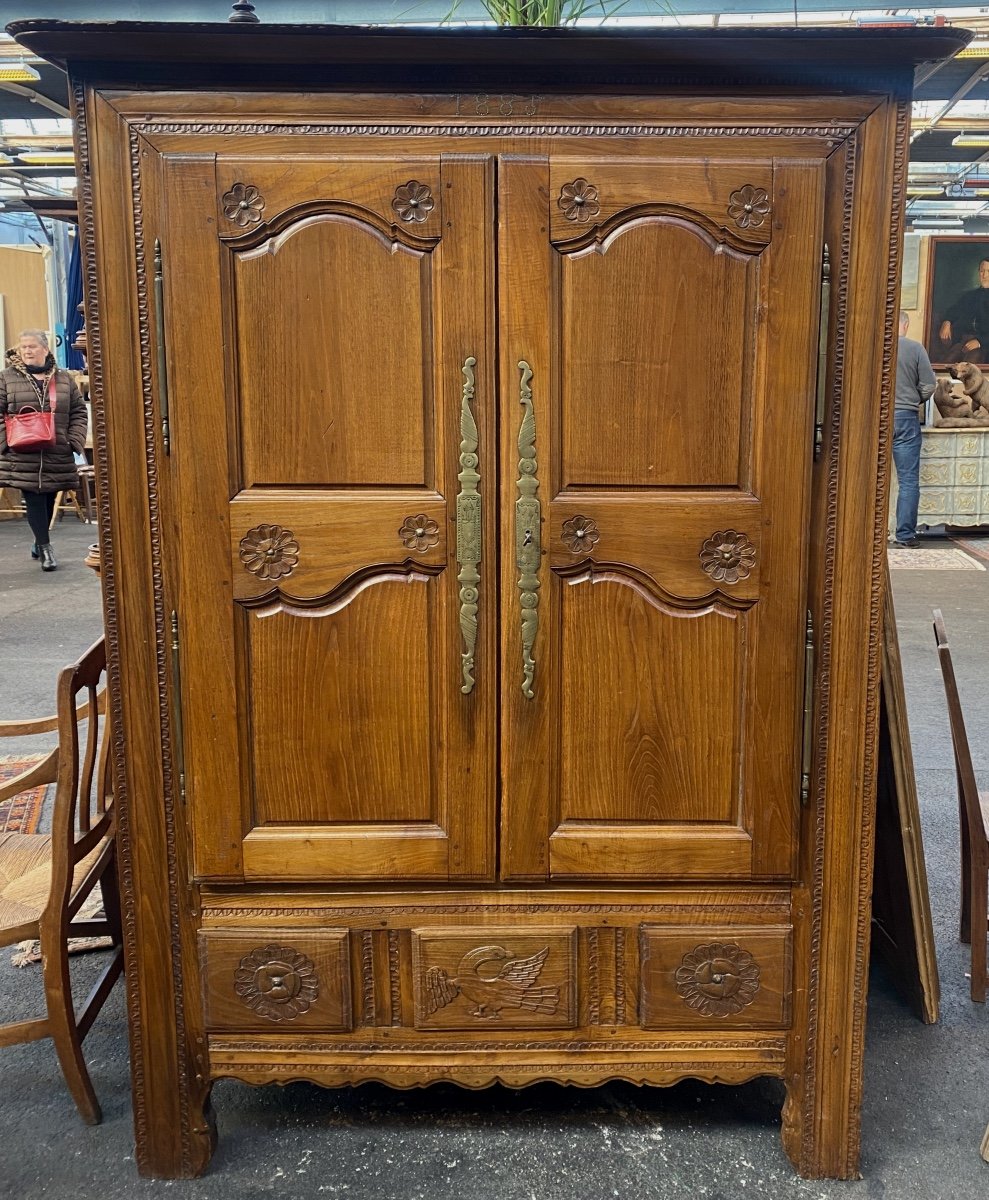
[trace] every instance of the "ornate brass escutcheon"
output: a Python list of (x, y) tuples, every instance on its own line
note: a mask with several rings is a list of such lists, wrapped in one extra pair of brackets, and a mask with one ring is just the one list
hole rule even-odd
[(535, 420), (531, 386), (532, 370), (527, 361), (521, 360), (517, 364), (521, 372), (520, 389), (520, 402), (525, 410), (518, 435), (519, 461), (518, 498), (516, 504), (516, 562), (519, 573), (518, 586), (520, 590), (523, 673), (522, 692), (528, 699), (532, 699), (535, 661), (532, 653), (538, 626), (538, 591), (540, 583), (538, 574), (541, 556), (541, 541), (540, 532), (541, 506), (536, 494), (538, 486), (535, 440)]
[(480, 477), (478, 469), (478, 430), (471, 406), (475, 393), (474, 369), (477, 360), (471, 355), (465, 361), (462, 370), (465, 380), (462, 393), (460, 463), (458, 478), (461, 488), (457, 498), (457, 558), (459, 567), (458, 580), (460, 587), (460, 624), (465, 648), (462, 654), (463, 694), (469, 694), (475, 686), (475, 650), (477, 638), (482, 528), (481, 515), (481, 498), (478, 488)]

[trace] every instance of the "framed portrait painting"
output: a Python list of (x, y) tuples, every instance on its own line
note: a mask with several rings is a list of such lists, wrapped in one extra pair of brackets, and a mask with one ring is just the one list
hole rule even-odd
[(989, 367), (989, 239), (963, 236), (931, 237), (926, 312), (927, 350), (933, 366), (945, 368), (963, 360)]

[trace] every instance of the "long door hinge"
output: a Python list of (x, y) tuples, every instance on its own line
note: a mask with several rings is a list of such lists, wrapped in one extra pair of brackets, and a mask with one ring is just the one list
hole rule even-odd
[(810, 784), (812, 753), (814, 694), (814, 632), (812, 615), (808, 609), (806, 616), (804, 656), (804, 685), (801, 777), (801, 804), (806, 806), (810, 797)]
[(154, 249), (154, 287), (157, 369), (161, 428), (164, 451), (166, 455), (170, 455), (170, 429), (168, 388), (165, 345), (162, 254), (160, 241), (155, 238)]
[(173, 693), (172, 706), (173, 758), (177, 768), (180, 798), (184, 805), (186, 798), (185, 766), (184, 753), (184, 734), (182, 714), (180, 645), (178, 614), (174, 609), (171, 613), (171, 633), (172, 689)]
[(823, 251), (821, 276), (818, 359), (815, 416), (814, 445), (814, 461), (818, 460), (822, 451), (825, 408), (825, 397), (827, 373), (827, 358), (830, 318), (830, 294), (831, 290), (830, 271), (830, 253), (826, 242)]

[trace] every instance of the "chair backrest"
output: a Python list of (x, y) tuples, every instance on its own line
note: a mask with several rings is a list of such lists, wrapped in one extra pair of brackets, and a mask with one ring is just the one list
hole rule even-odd
[[(104, 682), (106, 663), (105, 639), (100, 638), (78, 661), (61, 670), (57, 685), (57, 707), (59, 738), (56, 790), (52, 823), (52, 871), (50, 905), (65, 904), (72, 887), (75, 867), (114, 832), (114, 813), (110, 769), (108, 725)], [(80, 691), (86, 693), (84, 703), (76, 704)], [(85, 737), (80, 735), (85, 723)]]
[(978, 792), (964, 720), (943, 617), (940, 609), (934, 609), (933, 614), (933, 624), (939, 659), (946, 695), (960, 799), (964, 807), (969, 836), (973, 847), (981, 845), (985, 839)]

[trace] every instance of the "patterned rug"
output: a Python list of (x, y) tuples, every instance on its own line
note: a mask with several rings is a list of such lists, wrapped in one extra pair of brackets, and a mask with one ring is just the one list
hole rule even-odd
[[(47, 788), (45, 784), (18, 794), (10, 800), (0, 803), (0, 832), (34, 833), (38, 830)], [(25, 756), (0, 756), (0, 783), (5, 782), (41, 760), (45, 755), (37, 754)]]
[(950, 570), (968, 570), (985, 571), (987, 565), (956, 545), (951, 547), (925, 548), (921, 547), (909, 548), (888, 548), (888, 560), (890, 569)]

